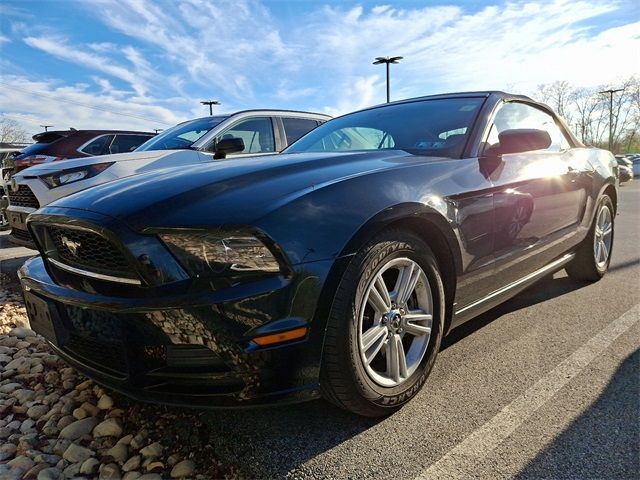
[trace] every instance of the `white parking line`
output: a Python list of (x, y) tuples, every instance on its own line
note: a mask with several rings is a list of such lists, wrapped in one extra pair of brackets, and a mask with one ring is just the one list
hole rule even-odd
[(640, 320), (640, 304), (633, 307), (602, 330), (551, 371), (540, 379), (523, 394), (506, 406), (495, 416), (417, 476), (414, 480), (466, 478), (470, 475), (467, 469), (470, 463), (480, 460), (493, 450), (549, 400), (619, 337)]

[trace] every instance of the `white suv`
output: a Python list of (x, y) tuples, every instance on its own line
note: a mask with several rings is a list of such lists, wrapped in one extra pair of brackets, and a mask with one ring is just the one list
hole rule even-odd
[(251, 110), (225, 115), (205, 117), (181, 123), (163, 132), (141, 145), (134, 152), (65, 160), (31, 167), (13, 175), (8, 190), (9, 204), (7, 215), (11, 230), (10, 240), (14, 243), (34, 248), (30, 235), (26, 227), (26, 218), (33, 211), (58, 199), (87, 188), (116, 179), (155, 169), (213, 161), (229, 155), (233, 158), (277, 153), (302, 136), (332, 118), (322, 114), (282, 110)]

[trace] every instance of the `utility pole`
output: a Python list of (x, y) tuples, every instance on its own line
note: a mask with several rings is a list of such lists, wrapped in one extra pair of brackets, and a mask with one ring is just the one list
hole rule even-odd
[(373, 63), (375, 65), (382, 64), (386, 64), (386, 91), (387, 103), (391, 102), (390, 101), (390, 64), (396, 64), (400, 62), (398, 61), (404, 58), (401, 56), (394, 57), (377, 57)]
[(159, 128), (161, 129), (154, 129), (154, 131), (156, 134), (160, 132), (161, 131), (163, 131), (163, 129)]
[(201, 101), (200, 103), (204, 105), (208, 105), (209, 107), (210, 115), (212, 115), (212, 106), (215, 105), (220, 105), (220, 102), (218, 101), (212, 100), (210, 101)]
[(608, 147), (609, 151), (613, 152), (613, 116), (612, 112), (613, 108), (613, 94), (619, 92), (623, 91), (624, 89), (611, 89), (599, 92), (599, 94), (609, 94), (609, 140)]
[(41, 125), (39, 126), (45, 129), (45, 133), (46, 132), (49, 130), (47, 129), (53, 127), (53, 125)]

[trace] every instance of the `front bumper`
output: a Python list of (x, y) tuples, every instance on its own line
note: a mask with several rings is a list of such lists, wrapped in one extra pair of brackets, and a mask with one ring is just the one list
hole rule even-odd
[[(36, 330), (47, 338), (61, 357), (80, 371), (100, 383), (141, 401), (190, 406), (213, 407), (247, 406), (307, 400), (318, 396), (319, 369), (325, 322), (314, 317), (321, 289), (333, 262), (314, 262), (294, 271), (291, 278), (275, 277), (207, 293), (170, 295), (156, 298), (120, 298), (88, 293), (56, 284), (49, 275), (41, 257), (27, 262), (19, 272), (25, 296), (46, 302), (54, 318), (54, 333), (47, 329)], [(283, 330), (307, 326), (309, 334), (303, 339), (267, 348), (258, 346), (251, 338)]]

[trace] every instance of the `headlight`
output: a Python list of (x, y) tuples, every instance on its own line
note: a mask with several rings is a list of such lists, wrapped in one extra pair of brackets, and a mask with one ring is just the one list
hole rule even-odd
[(258, 238), (244, 233), (232, 234), (201, 232), (194, 232), (184, 233), (162, 233), (158, 235), (161, 239), (189, 272), (195, 277), (206, 276), (230, 276), (242, 274), (276, 273), (280, 271), (280, 264), (271, 252)]
[(55, 188), (64, 185), (96, 176), (115, 163), (116, 162), (106, 162), (64, 170), (48, 175), (38, 177), (50, 188)]

